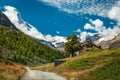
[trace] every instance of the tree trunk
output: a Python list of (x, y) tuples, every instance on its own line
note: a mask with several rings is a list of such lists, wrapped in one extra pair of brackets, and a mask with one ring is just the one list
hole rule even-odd
[(73, 57), (71, 53), (70, 56), (71, 59)]
[(74, 55), (74, 52), (72, 53), (70, 53), (70, 57), (71, 59)]

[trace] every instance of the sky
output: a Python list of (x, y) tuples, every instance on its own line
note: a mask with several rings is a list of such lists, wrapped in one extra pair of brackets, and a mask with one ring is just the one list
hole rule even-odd
[[(5, 11), (4, 6), (10, 6), (16, 8), (19, 12), (22, 18), (27, 22), (33, 26), (40, 32), (45, 35), (57, 36), (61, 36), (65, 37), (70, 35), (72, 34), (76, 34), (80, 35), (81, 41), (85, 41), (85, 40), (88, 35), (92, 35), (98, 33), (102, 35), (104, 37), (100, 39), (103, 40), (108, 40), (114, 38), (114, 36), (115, 36), (120, 33), (119, 29), (120, 25), (120, 14), (119, 16), (120, 8), (120, 0), (0, 0), (0, 11)], [(109, 34), (110, 31), (113, 34)]]

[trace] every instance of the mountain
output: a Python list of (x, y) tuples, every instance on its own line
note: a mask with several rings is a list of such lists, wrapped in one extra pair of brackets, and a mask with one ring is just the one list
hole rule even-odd
[(33, 38), (34, 38), (42, 42), (43, 43), (48, 45), (49, 46), (53, 47), (54, 44), (54, 47), (57, 47), (56, 43), (62, 42), (66, 42), (66, 38), (61, 36), (52, 36), (48, 34), (49, 35), (44, 35), (40, 32), (33, 26), (28, 23), (22, 19), (20, 12), (15, 8), (10, 6), (5, 6), (5, 11), (2, 12), (10, 19), (10, 20), (16, 27), (17, 29), (26, 34), (32, 37)]
[(3, 25), (7, 27), (13, 28), (13, 29), (17, 30), (17, 28), (15, 26), (9, 19), (6, 15), (1, 12), (0, 13), (0, 24)]

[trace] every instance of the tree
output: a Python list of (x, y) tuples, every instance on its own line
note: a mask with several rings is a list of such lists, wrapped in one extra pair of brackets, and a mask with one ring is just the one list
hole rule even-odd
[(73, 34), (73, 35), (67, 37), (67, 41), (68, 40), (65, 44), (65, 51), (69, 53), (71, 57), (73, 57), (75, 52), (80, 50), (81, 48), (80, 43), (80, 39), (76, 36), (78, 35)]

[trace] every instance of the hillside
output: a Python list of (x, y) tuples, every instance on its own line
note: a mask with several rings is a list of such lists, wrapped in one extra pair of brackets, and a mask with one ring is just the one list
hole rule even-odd
[[(55, 68), (53, 63), (47, 64), (44, 65), (40, 67), (41, 66), (32, 67), (32, 69), (34, 69), (46, 71), (52, 71), (57, 73), (61, 75), (66, 77), (67, 79), (68, 80), (119, 80), (120, 78), (120, 49), (118, 48), (119, 49), (115, 48), (117, 49), (105, 50), (93, 50), (86, 52), (83, 53), (78, 56), (71, 58), (64, 59), (66, 60), (66, 62), (56, 67)], [(44, 67), (45, 66), (47, 67)]]
[(52, 49), (46, 45), (43, 44), (27, 36), (21, 32), (14, 30), (4, 26), (0, 25), (0, 59), (1, 61), (14, 62), (25, 64), (31, 65), (44, 63), (54, 61), (54, 60), (59, 58), (63, 58), (63, 53), (56, 50)]

